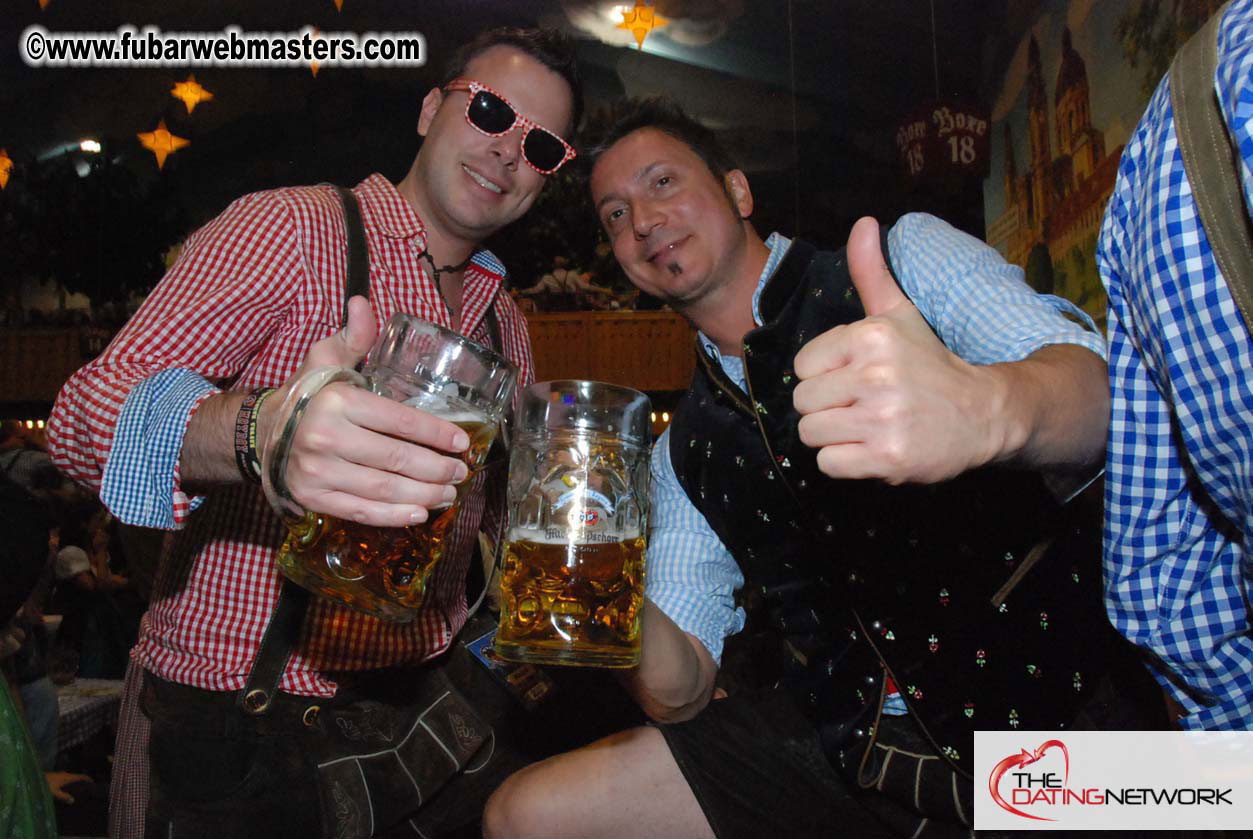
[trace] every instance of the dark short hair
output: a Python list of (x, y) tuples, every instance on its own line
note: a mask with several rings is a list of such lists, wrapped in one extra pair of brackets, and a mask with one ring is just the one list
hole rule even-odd
[(588, 147), (582, 156), (584, 173), (589, 176), (598, 159), (617, 142), (636, 131), (651, 128), (665, 133), (688, 146), (706, 165), (717, 181), (722, 181), (727, 173), (738, 167), (717, 138), (715, 133), (690, 116), (674, 101), (666, 97), (622, 99), (610, 109), (607, 121), (594, 135), (585, 138)]
[(508, 46), (523, 52), (563, 78), (570, 88), (572, 99), (571, 123), (567, 134), (573, 135), (581, 120), (583, 109), (583, 94), (573, 39), (560, 30), (540, 28), (497, 27), (483, 32), (459, 48), (450, 59), (439, 85), (442, 89), (453, 80), (463, 76), (466, 68), (477, 56), (495, 46)]

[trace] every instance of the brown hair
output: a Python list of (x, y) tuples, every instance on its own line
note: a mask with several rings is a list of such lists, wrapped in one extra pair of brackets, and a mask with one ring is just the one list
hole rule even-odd
[(533, 28), (499, 27), (483, 32), (457, 50), (449, 61), (439, 87), (443, 88), (450, 82), (463, 75), (466, 67), (476, 57), (494, 46), (509, 46), (525, 53), (562, 77), (570, 88), (572, 99), (571, 123), (567, 134), (573, 134), (579, 124), (583, 110), (583, 95), (573, 40), (561, 30)]

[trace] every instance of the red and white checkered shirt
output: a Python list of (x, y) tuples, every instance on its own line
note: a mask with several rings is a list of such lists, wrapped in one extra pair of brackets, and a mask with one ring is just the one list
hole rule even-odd
[[(193, 499), (180, 490), (177, 460), (188, 419), (203, 399), (220, 388), (248, 389), (281, 383), (296, 370), (310, 345), (340, 329), (345, 292), (346, 236), (340, 200), (330, 185), (271, 190), (243, 197), (189, 239), (179, 260), (102, 355), (72, 376), (59, 395), (47, 431), (56, 464), (75, 480), (99, 491), (105, 504), (126, 524), (179, 529), (163, 555), (154, 592), (133, 656), (148, 670), (165, 679), (210, 690), (238, 690), (244, 685), (281, 585), (274, 558), (285, 531), (258, 488), (243, 485)], [(301, 641), (283, 675), (280, 689), (302, 695), (331, 695), (336, 688), (325, 672), (367, 669), (421, 661), (445, 649), (467, 616), (463, 580), (485, 503), (481, 486), (467, 498), (455, 543), (435, 572), (425, 605), (411, 624), (386, 623), (320, 599), (313, 603)], [(409, 201), (377, 173), (357, 186), (370, 257), (370, 298), (380, 330), (393, 312), (407, 312), (451, 328), (448, 311), (418, 256), (425, 246), (424, 226)], [(465, 272), (461, 332), (482, 343), (491, 344), (485, 313), (495, 301), (503, 353), (521, 367), (524, 385), (535, 377), (525, 320), (502, 287), (504, 269), (489, 252), (480, 251)]]

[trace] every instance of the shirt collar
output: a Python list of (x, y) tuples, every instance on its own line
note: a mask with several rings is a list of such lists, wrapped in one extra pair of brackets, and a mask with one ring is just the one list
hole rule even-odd
[[(758, 326), (762, 326), (762, 321), (759, 308), (759, 299), (767, 283), (782, 261), (792, 241), (776, 231), (771, 233), (765, 243), (770, 253), (761, 273), (751, 301), (754, 323)], [(725, 360), (715, 343), (708, 338), (703, 332), (698, 332), (701, 344), (708, 354), (714, 358)]]
[[(363, 215), (369, 217), (373, 227), (386, 236), (402, 240), (416, 238), (419, 251), (426, 246), (425, 226), (415, 208), (398, 190), (395, 185), (380, 174), (374, 173), (361, 182), (354, 190), (361, 205)], [(471, 262), (466, 271), (467, 287), (480, 278), (485, 278), (489, 281), (489, 294), (494, 294), (496, 288), (492, 284), (498, 285), (506, 275), (506, 270), (497, 257), (488, 250), (480, 248), (474, 251)]]
[(393, 238), (407, 239), (419, 236), (425, 243), (425, 228), (415, 208), (398, 190), (393, 184), (380, 174), (374, 172), (354, 189), (362, 206), (363, 214), (369, 216), (375, 228), (385, 235)]

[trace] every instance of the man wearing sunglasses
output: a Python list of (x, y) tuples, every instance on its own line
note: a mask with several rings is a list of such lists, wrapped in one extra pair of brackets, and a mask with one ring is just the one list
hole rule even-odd
[[(234, 432), (241, 419), (263, 442), (287, 388), (305, 371), (321, 365), (355, 366), (392, 312), (410, 312), (496, 348), (534, 378), (525, 321), (502, 288), (505, 267), (478, 244), (529, 209), (550, 175), (575, 156), (566, 140), (581, 115), (581, 91), (571, 41), (554, 31), (501, 29), (485, 33), (457, 53), (445, 78), (422, 99), (415, 129), (423, 139), (412, 166), (397, 185), (375, 173), (355, 188), (369, 256), (369, 298), (346, 301), (346, 227), (340, 198), (330, 186), (279, 189), (244, 197), (190, 238), (178, 261), (106, 351), (64, 385), (48, 431), (57, 465), (94, 491), (123, 523), (170, 531), (152, 599), (127, 677), (112, 794), (110, 836), (135, 837), (148, 833), (166, 836), (315, 836), (321, 828), (316, 788), (289, 733), (281, 733), (285, 703), (334, 696), (345, 683), (367, 684), (361, 674), (421, 663), (446, 649), (466, 618), (465, 579), (471, 541), (488, 504), (484, 492), (472, 493), (463, 504), (466, 537), (456, 537), (420, 615), (410, 624), (387, 624), (315, 599), (289, 658), (279, 661), (274, 714), (246, 718), (236, 705), (279, 602), (280, 582), (273, 560), (285, 530), (259, 490), (258, 465)], [(307, 509), (382, 527), (416, 524), (452, 500), (467, 471), (456, 455), (468, 442), (457, 426), (357, 388), (331, 384), (314, 397), (296, 433), (286, 477), (292, 496)]]
[[(1060, 470), (1081, 481), (1098, 471), (1108, 409), (1101, 337), (1064, 317), (1079, 311), (1065, 301), (1036, 295), (994, 250), (929, 215), (907, 214), (883, 236), (872, 218), (857, 222), (843, 251), (832, 254), (775, 233), (763, 241), (750, 222), (754, 196), (711, 132), (665, 101), (629, 102), (589, 154), (592, 201), (620, 264), (634, 284), (680, 311), (700, 332), (695, 379), (655, 449), (641, 663), (623, 682), (657, 725), (628, 731), (521, 770), (492, 795), (484, 819), (488, 837), (970, 835), (973, 727), (1054, 729), (1069, 724), (1095, 691), (1116, 641), (1100, 603), (1099, 516), (1081, 539), (1064, 511), (1026, 470), (983, 469), (991, 463)], [(729, 695), (711, 702), (725, 641), (745, 629), (745, 604), (754, 602), (750, 668), (732, 668)]]

